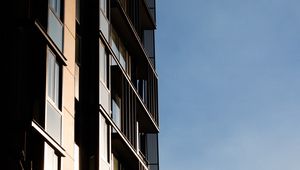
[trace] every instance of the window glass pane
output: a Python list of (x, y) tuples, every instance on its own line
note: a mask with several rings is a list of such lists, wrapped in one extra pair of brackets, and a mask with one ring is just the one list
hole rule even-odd
[(119, 129), (121, 129), (121, 116), (120, 109), (116, 102), (113, 100), (112, 101), (112, 117), (114, 122)]
[(58, 157), (55, 153), (53, 149), (46, 143), (45, 144), (44, 161), (44, 170), (57, 170), (59, 169), (58, 164), (59, 166), (58, 161), (59, 161)]
[(51, 8), (58, 17), (60, 17), (61, 2), (60, 0), (49, 0), (49, 7), (51, 7)]
[(99, 129), (100, 135), (99, 133), (100, 139), (100, 154), (102, 159), (106, 161), (108, 161), (108, 125), (106, 123), (105, 119), (101, 114), (100, 116), (100, 131)]
[(47, 91), (48, 89), (47, 93), (48, 97), (51, 97), (49, 98), (54, 99), (54, 88), (53, 81), (54, 83), (54, 78), (55, 72), (54, 74), (55, 67), (54, 69), (55, 58), (53, 54), (48, 49), (47, 60), (47, 85), (48, 83)]
[(56, 45), (61, 51), (62, 49), (62, 43), (63, 27), (59, 19), (55, 15), (52, 11), (53, 10), (47, 10), (49, 11), (48, 14), (48, 33), (51, 38)]
[(154, 30), (144, 30), (144, 46), (146, 51), (148, 55), (148, 57), (155, 57), (154, 54)]
[(47, 101), (47, 105), (46, 122), (46, 130), (54, 140), (55, 140), (59, 143), (61, 143), (61, 121), (62, 117), (60, 113), (48, 102)]
[(60, 66), (55, 57), (53, 53), (49, 50), (48, 49), (47, 58), (47, 83), (48, 85), (47, 90), (47, 94), (48, 96), (57, 107), (59, 106), (59, 84), (60, 70)]
[(100, 18), (99, 16), (100, 22), (100, 29), (104, 36), (107, 41), (108, 41), (109, 37), (109, 22), (105, 15), (104, 16), (103, 12), (100, 12)]
[(49, 7), (51, 7), (54, 11), (56, 8), (56, 0), (49, 0)]
[(103, 43), (100, 42), (100, 46), (99, 50), (100, 56), (99, 63), (100, 61), (99, 65), (100, 73), (100, 79), (105, 85), (107, 82), (107, 54), (105, 50), (105, 48), (103, 44)]
[(55, 102), (56, 106), (59, 106), (59, 77), (60, 73), (59, 69), (60, 70), (58, 62), (56, 60), (55, 64), (54, 81), (54, 104)]
[(147, 139), (146, 137), (147, 141), (147, 155), (148, 161), (152, 164), (158, 164), (158, 138), (157, 134), (153, 133), (154, 134), (147, 134)]
[(111, 65), (112, 66), (116, 66), (117, 64), (114, 58), (111, 57), (113, 56), (110, 56), (111, 60), (110, 66)]
[(106, 16), (107, 0), (100, 0), (100, 8), (105, 16)]
[(116, 33), (112, 28), (112, 35), (111, 33), (112, 39), (112, 49), (115, 54), (119, 60), (119, 56), (118, 43), (118, 38)]
[(60, 0), (56, 0), (56, 13), (58, 16), (59, 17), (60, 17), (61, 7), (61, 1)]
[(126, 70), (126, 50), (123, 44), (120, 42), (120, 47), (119, 45), (120, 49), (120, 60), (119, 58), (120, 62), (120, 63), (125, 70)]

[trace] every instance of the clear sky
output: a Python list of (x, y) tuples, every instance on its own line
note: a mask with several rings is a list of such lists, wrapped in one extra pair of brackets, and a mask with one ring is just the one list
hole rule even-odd
[(159, 76), (160, 138), (160, 170), (300, 170), (300, 0), (157, 0), (156, 63)]

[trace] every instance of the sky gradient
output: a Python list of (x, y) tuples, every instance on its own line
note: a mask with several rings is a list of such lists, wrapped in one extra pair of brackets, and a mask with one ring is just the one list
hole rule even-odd
[(178, 0), (157, 0), (156, 62), (159, 79), (160, 135), (160, 170), (300, 170), (300, 17), (300, 0), (190, 0), (186, 1)]

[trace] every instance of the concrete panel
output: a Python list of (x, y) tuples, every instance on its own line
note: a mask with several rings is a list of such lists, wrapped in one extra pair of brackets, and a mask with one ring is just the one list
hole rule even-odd
[(76, 13), (76, 0), (65, 0), (65, 9), (64, 22), (66, 27), (68, 27), (65, 29), (69, 30), (73, 37), (75, 37), (76, 29), (75, 24), (76, 26), (76, 19), (75, 21)]
[(74, 154), (74, 119), (69, 113), (65, 112), (64, 114), (63, 112), (63, 136), (62, 145), (66, 152), (68, 156), (70, 156), (73, 160)]
[(68, 156), (64, 157), (62, 157), (62, 166), (61, 164), (62, 170), (74, 170), (74, 162), (72, 158)]
[(63, 86), (62, 99), (62, 103), (63, 109), (65, 109), (74, 117), (75, 112), (74, 99), (74, 94), (75, 96), (74, 89), (74, 81), (75, 83), (74, 77), (69, 71), (68, 69), (64, 68), (63, 71)]
[(74, 76), (75, 68), (75, 39), (70, 33), (67, 29), (64, 29), (64, 56), (65, 56), (67, 60), (66, 65), (67, 63), (67, 68)]

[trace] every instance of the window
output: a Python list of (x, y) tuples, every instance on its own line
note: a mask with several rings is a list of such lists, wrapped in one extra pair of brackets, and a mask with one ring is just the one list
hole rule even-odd
[(63, 32), (62, 13), (62, 4), (63, 4), (61, 0), (49, 0), (48, 2), (49, 6), (48, 15), (48, 29), (47, 31), (49, 35), (53, 41), (60, 50), (62, 50), (63, 42)]
[(46, 130), (50, 135), (52, 137), (57, 141), (55, 142), (61, 143), (61, 136), (62, 120), (62, 116), (60, 112), (61, 104), (61, 83), (60, 85), (61, 79), (61, 65), (56, 59), (56, 57), (53, 52), (49, 49), (48, 48), (47, 55), (47, 96), (46, 113), (45, 128)]
[(118, 55), (119, 57), (119, 52), (118, 47), (119, 49), (118, 45), (119, 47), (118, 42), (118, 38), (117, 34), (113, 28), (111, 30), (111, 41), (112, 39), (111, 44), (112, 42), (111, 46), (114, 53), (117, 57), (119, 60)]
[(99, 57), (100, 55), (99, 64), (100, 79), (107, 87), (108, 85), (108, 59), (107, 55), (108, 56), (106, 51), (105, 48), (104, 44), (103, 44), (100, 39)]
[(153, 63), (154, 66), (154, 61), (153, 61), (155, 57), (155, 49), (154, 34), (154, 30), (144, 30), (143, 36), (144, 34), (143, 40), (143, 44), (146, 52), (148, 56), (151, 60)]
[(112, 116), (113, 120), (117, 127), (121, 130), (121, 112), (119, 107), (114, 99), (112, 99)]
[(107, 161), (105, 162), (109, 162), (109, 143), (108, 139), (109, 141), (108, 134), (109, 134), (108, 131), (108, 124), (107, 124), (105, 119), (100, 113), (100, 129), (99, 131), (100, 135), (99, 133), (100, 141), (99, 139), (100, 143), (100, 157), (101, 159)]
[(106, 16), (107, 10), (107, 0), (100, 0), (100, 8), (105, 16)]
[(44, 159), (44, 170), (59, 170), (60, 168), (60, 157), (56, 154), (54, 149), (52, 148), (45, 142)]
[(125, 46), (121, 40), (118, 36), (117, 32), (112, 28), (111, 31), (111, 46), (113, 51), (115, 55), (119, 61), (122, 67), (127, 73), (129, 72), (127, 66), (128, 51), (127, 51)]
[(59, 89), (60, 69), (60, 65), (56, 59), (56, 57), (50, 49), (48, 49), (47, 56), (47, 85), (48, 83), (47, 94), (48, 96), (57, 107), (59, 106)]
[(61, 13), (60, 14), (61, 10), (61, 0), (49, 0), (49, 6), (58, 17), (60, 17)]
[(107, 42), (109, 41), (109, 24), (110, 26), (109, 21), (109, 17), (108, 13), (109, 14), (107, 6), (108, 6), (107, 4), (107, 0), (100, 0), (100, 4), (99, 17), (100, 23), (99, 27), (100, 25), (100, 30)]
[(99, 62), (99, 103), (106, 112), (106, 113), (110, 114), (109, 109), (110, 103), (110, 99), (109, 82), (109, 61), (109, 57), (105, 49), (105, 45), (103, 44), (101, 40), (99, 40)]
[(125, 48), (125, 47), (121, 41), (120, 43), (120, 47), (119, 45), (120, 52), (120, 56), (119, 60), (122, 67), (126, 70), (126, 60), (127, 52)]
[(144, 102), (146, 105), (147, 101), (148, 94), (147, 91), (147, 80), (139, 79), (135, 80), (137, 81), (137, 91)]

